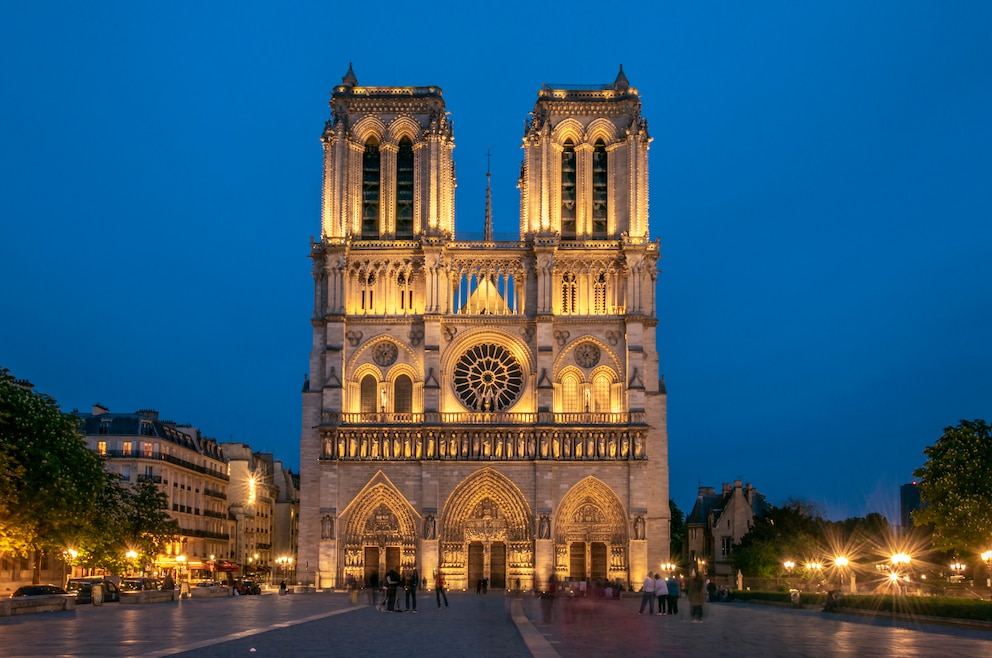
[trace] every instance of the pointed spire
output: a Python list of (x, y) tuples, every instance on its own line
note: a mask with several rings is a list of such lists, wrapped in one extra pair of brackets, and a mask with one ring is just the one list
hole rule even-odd
[(614, 89), (618, 91), (625, 91), (629, 88), (629, 84), (628, 80), (623, 71), (622, 65), (621, 63), (619, 72), (614, 82)]
[(357, 78), (353, 70), (351, 61), (349, 64), (349, 68), (346, 74), (342, 79), (342, 83), (344, 86), (353, 87), (358, 85)]
[(492, 213), (491, 180), (491, 165), (490, 167), (491, 153), (487, 148), (487, 181), (486, 196), (485, 217), (484, 240), (487, 242), (492, 242), (493, 238)]

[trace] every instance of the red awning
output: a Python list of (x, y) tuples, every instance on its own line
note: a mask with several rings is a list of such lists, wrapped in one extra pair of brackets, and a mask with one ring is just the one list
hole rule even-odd
[(240, 565), (228, 560), (217, 560), (212, 562), (210, 561), (205, 562), (206, 566), (216, 572), (231, 572), (240, 571), (241, 569)]

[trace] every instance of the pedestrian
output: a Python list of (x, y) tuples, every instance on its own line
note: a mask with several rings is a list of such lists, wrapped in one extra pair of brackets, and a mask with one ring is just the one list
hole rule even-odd
[(369, 605), (375, 607), (377, 604), (377, 597), (379, 585), (378, 572), (374, 572), (369, 576), (367, 578), (365, 584), (366, 587)]
[(417, 613), (417, 590), (420, 580), (419, 574), (415, 566), (413, 570), (409, 575), (407, 579), (407, 584), (405, 592), (405, 606), (407, 611), (411, 610), (411, 600), (412, 602), (412, 611)]
[(654, 614), (655, 584), (655, 577), (649, 572), (644, 581), (642, 587), (642, 599), (639, 611), (639, 614), (643, 614), (646, 603), (649, 609), (649, 614)]
[(387, 610), (391, 612), (402, 612), (397, 606), (396, 593), (397, 595), (397, 588), (400, 583), (400, 578), (398, 573), (393, 568), (387, 573), (385, 581), (387, 590)]
[(482, 592), (483, 594), (487, 594), (488, 588), (488, 581), (489, 581), (488, 577), (486, 577), (482, 579)]
[(435, 570), (435, 588), (438, 610), (441, 606), (441, 600), (443, 596), (445, 609), (449, 607), (445, 589), (446, 586), (444, 576), (439, 570)]
[(674, 615), (678, 615), (678, 601), (680, 597), (680, 584), (678, 579), (672, 574), (666, 581), (668, 610), (668, 613)]
[(667, 595), (667, 586), (661, 573), (660, 572), (656, 574), (655, 583), (655, 593), (658, 604), (658, 615), (661, 616), (665, 615)]
[(691, 577), (688, 585), (689, 593), (689, 602), (691, 607), (692, 623), (702, 623), (704, 603), (706, 599), (706, 583), (701, 573), (697, 571)]

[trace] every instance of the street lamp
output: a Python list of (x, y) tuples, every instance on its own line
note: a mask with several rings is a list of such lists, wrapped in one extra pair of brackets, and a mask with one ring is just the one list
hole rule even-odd
[(125, 557), (127, 561), (127, 566), (128, 572), (130, 575), (133, 571), (133, 567), (134, 561), (138, 558), (138, 554), (133, 550), (129, 550), (125, 553)]
[(951, 570), (952, 574), (950, 578), (950, 582), (954, 582), (959, 579), (957, 577), (963, 577), (963, 571), (967, 568), (965, 564), (956, 561), (950, 564), (949, 566)]
[(987, 568), (987, 586), (992, 590), (992, 550), (982, 552), (981, 557)]
[(794, 561), (790, 560), (783, 561), (783, 565), (787, 572), (787, 579), (791, 579), (792, 572), (796, 565)]

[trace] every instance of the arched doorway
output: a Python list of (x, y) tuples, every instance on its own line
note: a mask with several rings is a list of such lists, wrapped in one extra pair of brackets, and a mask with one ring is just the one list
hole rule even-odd
[(416, 565), (416, 549), (418, 520), (410, 504), (380, 472), (353, 501), (343, 515), (344, 529), (343, 543), (344, 559), (343, 576), (346, 582), (349, 576), (360, 582), (368, 582), (374, 573), (380, 581), (391, 568), (402, 574)]
[(562, 500), (555, 517), (556, 571), (559, 577), (575, 581), (627, 581), (627, 515), (617, 495), (604, 483), (591, 475), (573, 486)]
[(529, 583), (533, 573), (533, 517), (526, 499), (513, 482), (494, 469), (486, 467), (466, 478), (450, 495), (441, 517), (441, 569), (452, 588), (474, 589), (479, 578), (488, 578), (490, 588), (501, 589), (518, 578)]

